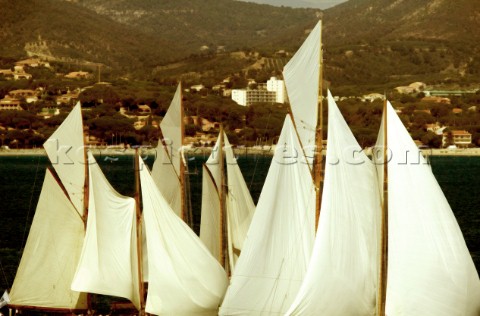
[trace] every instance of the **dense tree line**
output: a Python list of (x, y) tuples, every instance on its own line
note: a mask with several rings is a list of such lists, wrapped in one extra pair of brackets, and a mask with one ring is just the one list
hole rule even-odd
[[(165, 79), (158, 77), (148, 81), (132, 80), (109, 74), (105, 77), (111, 83), (96, 83), (94, 78), (78, 80), (59, 77), (55, 75), (58, 69), (72, 70), (64, 64), (53, 63), (53, 69), (41, 68), (28, 68), (36, 76), (30, 80), (8, 80), (0, 78), (0, 98), (15, 89), (39, 89), (39, 101), (27, 104), (23, 99), (21, 105), (24, 111), (0, 111), (1, 140), (3, 144), (13, 147), (39, 147), (64, 119), (74, 104), (56, 105), (56, 96), (80, 89), (79, 98), (84, 109), (84, 118), (89, 134), (107, 143), (122, 141), (131, 144), (147, 143), (155, 145), (160, 135), (154, 122), (159, 122), (166, 113), (178, 83), (175, 78)], [(248, 68), (233, 73), (236, 68), (245, 66), (261, 57), (256, 53), (243, 53), (236, 62), (230, 55), (205, 57), (197, 56), (199, 63), (194, 70), (202, 73), (203, 67), (213, 67), (210, 73), (200, 75), (201, 80), (194, 76), (183, 82), (183, 101), (186, 116), (195, 116), (209, 121), (222, 123), (233, 144), (274, 143), (280, 132), (289, 105), (263, 103), (242, 107), (212, 88), (214, 83), (222, 82), (224, 77), (229, 79), (223, 82), (225, 89), (246, 87), (249, 77), (263, 83), (272, 75), (279, 75), (285, 59), (280, 57), (278, 62), (269, 61), (273, 68)], [(400, 116), (414, 138), (431, 147), (441, 147), (441, 137), (426, 130), (425, 125), (434, 123), (454, 129), (464, 129), (472, 133), (474, 145), (480, 145), (480, 94), (452, 97), (451, 104), (430, 103), (422, 101), (424, 94), (412, 95), (389, 93), (388, 97), (401, 112)], [(382, 102), (364, 103), (353, 97), (339, 103), (340, 108), (362, 147), (372, 146), (375, 142), (380, 122)], [(144, 127), (138, 130), (133, 128), (134, 118), (139, 112), (140, 103), (151, 107), (151, 114)], [(191, 136), (203, 131), (199, 121), (190, 120), (186, 124), (186, 135)], [(335, 87), (331, 81), (329, 86), (336, 95), (348, 92), (359, 93), (357, 86)], [(59, 115), (44, 119), (37, 115), (43, 108), (59, 108)], [(418, 52), (405, 47), (393, 46), (391, 50), (395, 54), (407, 57)], [(204, 83), (206, 88), (200, 91), (190, 90), (190, 85)], [(440, 53), (445, 52), (432, 47), (419, 53)], [(376, 48), (364, 47), (362, 53), (377, 54)], [(224, 58), (222, 68), (212, 66), (217, 58)], [(12, 60), (7, 58), (0, 60), (4, 65), (12, 65)], [(126, 111), (126, 116), (119, 114), (121, 106)], [(214, 137), (218, 130), (206, 131)], [(375, 89), (374, 85), (362, 88)], [(327, 81), (329, 73), (327, 68)]]

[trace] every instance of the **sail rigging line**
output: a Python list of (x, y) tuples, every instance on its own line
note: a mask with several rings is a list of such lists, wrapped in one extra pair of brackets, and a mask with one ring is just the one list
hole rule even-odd
[[(252, 174), (251, 179), (249, 186), (249, 187), (250, 192), (253, 185), (253, 182), (255, 178), (256, 172), (258, 165), (259, 160), (257, 156), (255, 154), (255, 162), (254, 169)], [(268, 127), (269, 125), (272, 112), (270, 112), (267, 118), (267, 120), (265, 130), (268, 130)], [(266, 134), (265, 132), (264, 135)], [(262, 148), (263, 149), (263, 145)], [(263, 154), (263, 150), (262, 151)]]
[[(299, 248), (295, 246), (301, 244), (305, 236), (301, 234), (295, 235), (295, 236), (294, 242), (290, 244), (290, 247), (288, 247), (286, 253), (281, 260), (281, 263), (276, 275), (274, 276), (262, 275), (258, 277), (262, 279), (275, 280), (274, 285), (271, 292), (269, 294), (269, 299), (266, 299), (262, 307), (262, 312), (269, 311), (273, 305), (278, 291), (279, 291), (280, 281), (283, 280), (280, 276), (283, 272), (287, 257), (295, 257), (300, 255), (298, 252)], [(303, 212), (303, 219), (299, 226), (306, 227), (309, 221), (307, 211)], [(290, 278), (289, 283), (296, 281), (300, 282), (303, 280), (296, 278)], [(243, 311), (248, 312), (259, 312), (258, 310), (248, 309), (244, 308)], [(311, 203), (307, 203), (307, 207), (305, 207), (305, 211), (311, 209)], [(242, 277), (250, 277), (247, 275), (237, 273), (237, 276)], [(267, 307), (271, 307), (268, 310)]]
[(186, 198), (185, 191), (185, 163), (183, 154), (184, 136), (184, 126), (183, 117), (184, 119), (183, 96), (181, 86), (181, 82), (179, 82), (180, 94), (180, 128), (181, 140), (180, 149), (181, 147), (180, 153), (181, 157), (179, 174), (180, 178), (181, 207), (181, 211), (180, 216), (191, 228), (192, 225), (187, 220), (185, 212), (186, 203), (185, 198)]
[(322, 196), (323, 186), (324, 171), (323, 162), (323, 50), (321, 30), (320, 31), (319, 40), (320, 38), (319, 47), (319, 65), (318, 63), (319, 70), (318, 93), (318, 111), (317, 115), (316, 138), (316, 145), (313, 170), (314, 168), (314, 179), (316, 191), (316, 200), (315, 223), (315, 228), (317, 228), (319, 220)]
[[(40, 155), (37, 155), (37, 163), (35, 173), (34, 182), (32, 186), (30, 198), (29, 200), (29, 204), (25, 221), (24, 230), (22, 238), (21, 249), (21, 253), (23, 253), (26, 241), (27, 230), (29, 219), (31, 212), (33, 197), (37, 181), (38, 175), (39, 165)], [(21, 254), (19, 259), (20, 260), (21, 258)], [(19, 260), (17, 265), (18, 267), (19, 262)]]
[(3, 277), (5, 282), (5, 285), (9, 288), (11, 288), (11, 283), (10, 285), (6, 276), (5, 269), (4, 271), (3, 265), (0, 257), (0, 268), (2, 272)]
[[(304, 145), (298, 131), (297, 126), (293, 112), (288, 96), (287, 92), (286, 97), (288, 104), (288, 114), (292, 119), (293, 126), (300, 144), (300, 146), (302, 150), (303, 155), (309, 168), (310, 172), (312, 176), (312, 181), (314, 177), (313, 169), (308, 162), (308, 161)], [(308, 123), (301, 119), (299, 119), (300, 122), (306, 125), (308, 125)]]
[(185, 178), (185, 195), (187, 215), (187, 219), (190, 227), (193, 229), (194, 224), (193, 211), (191, 199), (191, 195), (190, 176), (189, 178), (190, 173), (188, 167), (185, 172), (186, 177)]
[(57, 183), (59, 187), (63, 192), (74, 208), (81, 221), (83, 221), (83, 217), (80, 212), (76, 209), (74, 204), (70, 197), (69, 197), (67, 189), (65, 187), (60, 179), (58, 175), (55, 171), (54, 168), (47, 167), (47, 170), (49, 170), (52, 176)]
[(299, 134), (297, 128), (295, 120), (292, 109), (291, 110), (291, 106), (289, 103), (289, 113), (287, 113), (291, 116), (294, 129), (297, 137), (299, 141), (302, 152), (304, 157), (305, 157), (305, 161), (308, 166), (309, 169), (312, 177), (312, 181), (314, 179), (314, 175), (313, 170), (309, 163), (308, 162), (307, 156), (305, 150), (305, 148), (303, 144)]
[(219, 222), (220, 226), (219, 233), (220, 231), (220, 236), (219, 240), (220, 244), (220, 264), (227, 270), (229, 266), (228, 258), (225, 254), (227, 249), (227, 245), (226, 238), (227, 240), (226, 209), (226, 195), (225, 191), (226, 187), (225, 174), (225, 168), (223, 151), (224, 143), (224, 134), (223, 123), (220, 126), (220, 138), (219, 143), (218, 150), (220, 169), (220, 188), (219, 192), (220, 208), (220, 217)]
[[(85, 174), (84, 172), (85, 179), (83, 189), (83, 216), (82, 221), (83, 219), (85, 230), (87, 224), (88, 214), (89, 192), (89, 163), (87, 149), (85, 143), (84, 145), (83, 151), (85, 164), (84, 169)], [(82, 123), (83, 125), (83, 120)]]
[(384, 135), (382, 152), (383, 158), (383, 195), (381, 211), (380, 245), (379, 258), (379, 281), (377, 299), (377, 316), (385, 316), (385, 315), (388, 269), (388, 156), (388, 140), (387, 117), (387, 100), (385, 97), (384, 104), (383, 131)]
[(187, 225), (193, 229), (193, 216), (190, 195), (190, 186), (188, 174), (188, 164), (185, 158), (184, 148), (185, 142), (185, 134), (184, 109), (182, 89), (182, 85), (181, 80), (178, 85), (179, 86), (180, 100), (180, 128), (181, 140), (180, 153), (181, 157), (180, 162), (180, 168), (179, 172), (181, 201), (181, 212), (180, 216), (187, 224)]
[(139, 315), (145, 315), (145, 291), (143, 278), (142, 251), (142, 222), (141, 199), (141, 195), (140, 168), (139, 159), (138, 148), (135, 148), (134, 168), (135, 174), (135, 189), (136, 215), (136, 223), (137, 227), (136, 231), (137, 245), (137, 251), (138, 273), (139, 287), (140, 297), (140, 308)]
[(209, 177), (212, 181), (212, 183), (218, 195), (220, 195), (219, 193), (219, 189), (215, 181), (214, 182), (214, 178), (213, 175), (208, 167), (206, 167), (206, 165), (204, 162), (203, 166), (207, 168), (203, 168), (205, 169), (204, 170)]
[[(87, 147), (85, 143), (85, 135), (83, 127), (83, 117), (80, 113), (80, 118), (82, 126), (83, 149), (84, 163), (85, 161), (84, 170), (84, 174), (83, 197), (83, 213), (82, 220), (84, 224), (85, 235), (86, 234), (88, 217), (89, 205), (89, 183), (90, 179), (89, 174), (89, 163)], [(92, 304), (93, 298), (92, 293), (86, 293), (87, 308), (88, 312), (92, 312)], [(81, 107), (80, 112), (81, 114)]]
[[(169, 161), (168, 162), (173, 166), (174, 166), (173, 157), (173, 146), (171, 151), (172, 153), (171, 155), (169, 151), (167, 148), (168, 144), (166, 144), (164, 136), (162, 131), (161, 128), (159, 128), (160, 136), (159, 142), (163, 145), (160, 147), (164, 150)], [(178, 178), (180, 181), (180, 176), (177, 172), (176, 168), (173, 168), (175, 174)], [(158, 155), (157, 151), (155, 151), (155, 159), (157, 159)], [(172, 146), (174, 145), (172, 144), (171, 144)]]
[[(282, 272), (283, 268), (285, 264), (285, 257), (284, 257), (281, 264), (276, 277), (270, 279), (274, 279), (276, 282), (270, 297), (274, 298), (276, 295), (279, 285), (280, 278), (279, 276)], [(300, 244), (300, 236), (304, 236), (302, 235), (297, 235), (296, 242), (291, 246), (290, 251), (294, 253), (297, 249), (298, 248), (292, 246), (295, 244), (295, 245)], [(304, 216), (304, 223), (300, 225), (306, 227), (308, 220), (308, 216)], [(303, 280), (293, 278), (289, 280), (289, 283), (292, 283), (292, 281), (301, 281)], [(270, 304), (273, 304), (274, 299), (272, 299)], [(266, 307), (267, 302), (265, 302), (264, 307)], [(305, 208), (310, 210), (310, 207)], [(293, 122), (293, 117), (292, 120)]]

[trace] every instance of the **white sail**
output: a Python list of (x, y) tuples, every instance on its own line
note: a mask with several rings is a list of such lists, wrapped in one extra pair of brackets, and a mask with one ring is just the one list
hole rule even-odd
[(371, 233), (375, 230), (377, 217), (380, 212), (380, 199), (378, 194), (375, 167), (369, 158), (365, 155), (351, 132), (329, 92), (328, 97), (328, 142), (320, 218), (311, 260), (299, 294), (287, 315), (310, 315), (349, 316), (373, 315), (375, 310), (377, 245), (376, 234)]
[(219, 152), (219, 150), (223, 150), (220, 146), (220, 134), (210, 155), (203, 167), (202, 180), (202, 196), (201, 213), (200, 234), (200, 238), (210, 251), (214, 257), (220, 260), (220, 255), (221, 251), (220, 247), (221, 229), (220, 221), (221, 213), (220, 196), (222, 172), (220, 165), (220, 157), (222, 156)]
[[(229, 259), (230, 270), (232, 272), (241, 250), (254, 212), (255, 206), (238, 165), (231, 146), (225, 133), (224, 134), (224, 146), (227, 170), (227, 185), (228, 191), (226, 194), (226, 223), (226, 243)], [(221, 236), (220, 229), (220, 198), (219, 191), (221, 187), (221, 173), (219, 157), (222, 156), (218, 154), (220, 137), (219, 137), (203, 169), (202, 204), (202, 213), (200, 231), (200, 237), (215, 258), (220, 258), (220, 240)]]
[(10, 301), (9, 295), (7, 290), (6, 289), (4, 293), (0, 299), (0, 309), (7, 305), (7, 304), (11, 302)]
[(296, 128), (307, 157), (310, 164), (312, 164), (315, 150), (315, 137), (317, 122), (319, 81), (321, 40), (321, 35), (322, 21), (319, 21), (297, 52), (285, 66), (283, 72), (287, 92)]
[(181, 186), (179, 176), (174, 167), (172, 162), (169, 157), (167, 148), (163, 145), (161, 140), (160, 140), (156, 150), (157, 156), (152, 169), (152, 176), (157, 186), (175, 213), (179, 216), (181, 215), (181, 206), (182, 208), (181, 199)]
[(160, 128), (164, 139), (159, 140), (156, 152), (157, 156), (152, 169), (152, 176), (156, 184), (167, 201), (177, 215), (181, 216), (182, 212), (181, 193), (182, 188), (180, 183), (181, 171), (180, 164), (185, 163), (183, 155), (182, 109), (181, 90), (181, 84), (179, 84), (167, 112), (160, 124)]
[(244, 242), (255, 210), (255, 206), (252, 198), (239, 167), (231, 146), (226, 135), (224, 135), (228, 185), (228, 192), (226, 202), (227, 216), (229, 260), (230, 264), (230, 271), (233, 271), (240, 253), (243, 248)]
[(182, 153), (181, 149), (183, 145), (182, 132), (182, 111), (181, 88), (181, 84), (179, 84), (167, 112), (166, 113), (160, 124), (164, 142), (166, 145), (168, 153), (171, 158), (173, 166), (177, 174), (179, 174), (180, 168), (180, 163), (182, 163), (181, 157)]
[(220, 309), (220, 315), (276, 315), (284, 313), (288, 310), (299, 289), (304, 277), (313, 247), (314, 235), (315, 191), (308, 165), (301, 162), (302, 152), (290, 116), (287, 115), (267, 177), (240, 256), (235, 267), (227, 293)]
[(30, 231), (10, 294), (10, 304), (20, 306), (27, 306), (39, 308), (68, 309), (87, 309), (86, 294), (72, 291), (70, 287), (82, 248), (84, 233), (84, 225), (81, 217), (49, 170), (47, 171)]
[(143, 214), (145, 222), (148, 249), (149, 285), (146, 306), (146, 312), (154, 314), (167, 315), (216, 315), (218, 307), (223, 296), (228, 282), (225, 272), (218, 262), (191, 229), (180, 219), (174, 214), (154, 183), (148, 169), (140, 159), (140, 172), (143, 208)]
[(85, 239), (80, 260), (71, 288), (78, 291), (123, 297), (129, 299), (136, 307), (140, 308), (136, 230), (136, 218), (135, 199), (122, 196), (113, 189), (99, 167), (91, 153), (89, 153), (89, 209)]
[[(221, 179), (222, 177), (221, 171), (222, 172), (220, 165), (220, 157), (223, 157), (222, 156), (219, 151), (224, 149), (224, 147), (222, 143), (222, 148), (220, 148), (220, 135), (219, 135), (210, 155), (206, 162), (206, 165), (210, 171), (213, 177), (215, 183), (220, 190)], [(228, 142), (228, 141), (224, 132), (224, 142)]]
[[(387, 139), (391, 159), (388, 163), (388, 267), (386, 313), (390, 316), (408, 315), (437, 316), (475, 316), (480, 314), (480, 281), (462, 234), (451, 209), (431, 170), (389, 102), (387, 108)], [(383, 146), (383, 121), (377, 146)], [(380, 175), (384, 166), (379, 164), (378, 168)]]
[(220, 200), (219, 189), (216, 184), (212, 174), (208, 166), (204, 164), (203, 168), (202, 185), (201, 223), (200, 224), (200, 238), (205, 245), (214, 257), (220, 260), (220, 255), (221, 251), (220, 246), (220, 240), (221, 236), (220, 227)]
[(66, 190), (72, 202), (79, 213), (83, 215), (83, 206), (85, 175), (85, 165), (84, 142), (82, 116), (80, 101), (79, 101), (64, 121), (43, 145), (54, 168)]

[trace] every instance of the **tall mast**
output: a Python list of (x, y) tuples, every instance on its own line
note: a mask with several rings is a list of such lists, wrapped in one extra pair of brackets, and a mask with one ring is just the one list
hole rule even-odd
[(83, 191), (83, 217), (82, 219), (84, 223), (84, 227), (86, 228), (88, 216), (89, 193), (89, 174), (88, 163), (89, 165), (88, 159), (86, 146), (84, 146), (84, 156), (85, 162), (84, 175), (85, 179)]
[(226, 197), (225, 190), (226, 184), (225, 180), (224, 163), (223, 147), (224, 139), (224, 135), (223, 124), (220, 124), (220, 130), (218, 152), (218, 156), (220, 171), (220, 186), (219, 190), (220, 210), (220, 214), (219, 223), (220, 227), (219, 231), (220, 233), (219, 244), (220, 248), (219, 261), (226, 270), (227, 268), (227, 263), (225, 254), (226, 244), (226, 222), (225, 203)]
[[(298, 132), (297, 126), (294, 118), (293, 111), (291, 105), (288, 100), (289, 105), (288, 106), (288, 115), (290, 115), (298, 141), (299, 141), (303, 155), (307, 160), (307, 156), (304, 145), (303, 144), (300, 136)], [(312, 176), (312, 180), (314, 177), (314, 173), (310, 164), (307, 164), (308, 167)]]
[(186, 209), (185, 174), (184, 155), (183, 151), (184, 139), (184, 133), (185, 135), (184, 126), (184, 119), (183, 96), (182, 91), (181, 82), (179, 83), (180, 93), (180, 129), (181, 133), (180, 156), (180, 163), (179, 178), (180, 182), (181, 202), (181, 217), (186, 223), (190, 225), (189, 220), (187, 217)]
[(317, 115), (316, 138), (316, 146), (313, 169), (314, 173), (314, 181), (316, 189), (316, 201), (315, 224), (315, 228), (318, 226), (322, 196), (323, 178), (323, 141), (323, 98), (322, 94), (323, 88), (323, 47), (322, 42), (321, 31), (320, 29), (319, 61), (318, 65), (319, 69), (318, 96), (318, 111)]
[(383, 142), (383, 199), (381, 213), (381, 220), (379, 262), (379, 278), (377, 298), (377, 316), (385, 316), (386, 297), (387, 287), (388, 263), (388, 143), (387, 114), (387, 101), (385, 96), (383, 114), (383, 133), (384, 137)]
[(144, 292), (145, 294), (143, 278), (142, 251), (142, 224), (140, 190), (140, 177), (138, 148), (135, 148), (134, 170), (135, 172), (135, 192), (136, 216), (136, 224), (137, 252), (138, 276), (139, 283), (140, 301), (140, 308), (139, 315), (145, 315), (145, 301)]
[(83, 152), (85, 165), (84, 166), (84, 175), (83, 198), (83, 217), (82, 219), (84, 223), (84, 227), (86, 228), (88, 216), (89, 193), (89, 165), (85, 134), (83, 128), (83, 117), (82, 120), (82, 125), (83, 147)]
[[(83, 128), (83, 117), (82, 120), (82, 128), (83, 144), (84, 163), (85, 161), (84, 170), (84, 175), (83, 200), (83, 215), (82, 220), (83, 220), (85, 232), (86, 232), (88, 216), (89, 194), (89, 163), (86, 143), (86, 139), (85, 134)], [(87, 307), (88, 311), (92, 311), (92, 296), (91, 292), (86, 294), (87, 303)]]

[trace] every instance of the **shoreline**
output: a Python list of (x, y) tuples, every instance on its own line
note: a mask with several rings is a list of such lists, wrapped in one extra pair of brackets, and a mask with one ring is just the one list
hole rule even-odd
[[(134, 155), (136, 150), (133, 148), (107, 147), (99, 148), (89, 148), (89, 150), (95, 155), (109, 155), (113, 156)], [(46, 156), (46, 151), (42, 148), (31, 148), (29, 149), (4, 149), (0, 150), (0, 156)], [(275, 146), (265, 146), (264, 148), (256, 147), (252, 147), (234, 148), (234, 153), (237, 155), (269, 155), (273, 156)], [(188, 148), (187, 146), (184, 150), (186, 154), (195, 155), (209, 155), (212, 151), (213, 147), (204, 147)], [(139, 150), (142, 154), (150, 155), (155, 155), (155, 147), (140, 147)]]
[[(480, 148), (466, 148), (462, 149), (459, 148), (455, 149), (422, 149), (420, 150), (424, 156), (480, 156)], [(89, 150), (95, 155), (110, 155), (114, 156), (131, 155), (135, 154), (135, 149), (131, 148), (106, 147), (104, 148), (90, 148)], [(265, 146), (262, 148), (258, 146), (254, 147), (248, 147), (234, 148), (234, 153), (237, 155), (268, 155), (273, 156), (275, 146)], [(0, 150), (0, 156), (27, 156), (46, 155), (44, 148), (34, 148), (32, 149), (4, 149)], [(192, 155), (203, 155), (210, 154), (213, 148), (214, 147), (198, 147), (194, 148), (186, 148), (185, 153)], [(151, 147), (140, 147), (142, 154), (150, 154), (155, 155), (155, 148)], [(363, 150), (367, 155), (371, 156), (371, 147)]]

